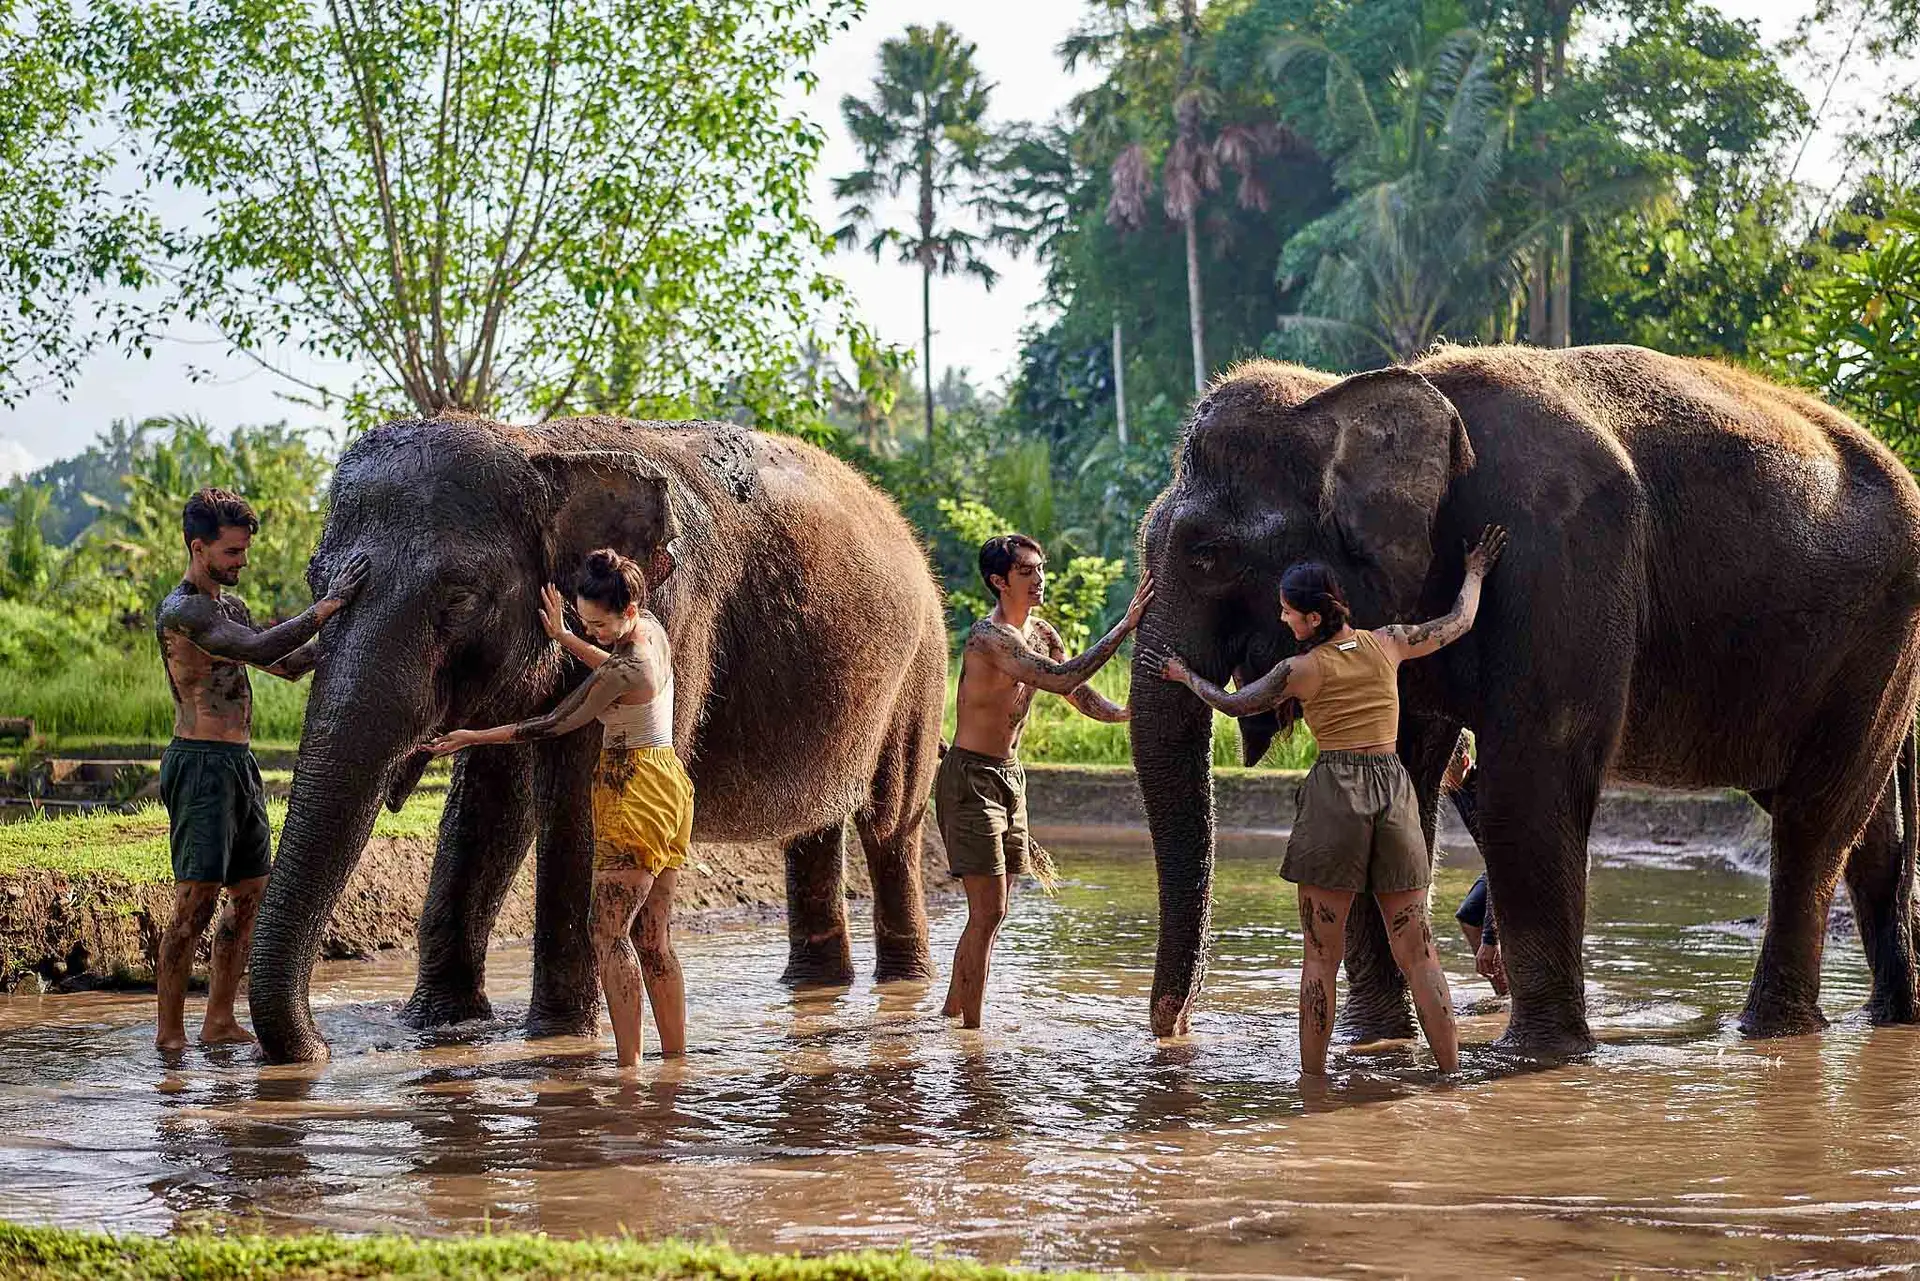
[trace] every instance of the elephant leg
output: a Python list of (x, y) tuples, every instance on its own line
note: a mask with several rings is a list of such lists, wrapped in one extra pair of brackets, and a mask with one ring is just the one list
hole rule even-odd
[(1842, 834), (1819, 806), (1801, 802), (1789, 794), (1777, 793), (1773, 799), (1773, 845), (1769, 889), (1769, 905), (1760, 956), (1738, 1026), (1750, 1038), (1795, 1035), (1821, 1030), (1827, 1022), (1819, 1007), (1820, 969), (1830, 908), (1846, 861), (1851, 833)]
[[(1898, 792), (1912, 793), (1913, 732), (1911, 698), (1888, 697), (1913, 685), (1912, 672), (1903, 665), (1892, 673), (1864, 662), (1848, 665), (1814, 717), (1807, 737), (1794, 745), (1787, 767), (1768, 800), (1773, 822), (1768, 915), (1755, 974), (1738, 1025), (1746, 1036), (1763, 1037), (1801, 1034), (1826, 1026), (1819, 1004), (1820, 971), (1832, 898), (1844, 871), (1848, 872), (1871, 965), (1877, 951), (1884, 953), (1875, 967), (1876, 1000), (1882, 996), (1882, 967), (1894, 983), (1911, 993), (1911, 903), (1898, 901), (1912, 889), (1911, 838), (1895, 825), (1898, 807), (1888, 804)], [(1863, 636), (1867, 653), (1894, 653), (1903, 633), (1890, 637)], [(1897, 955), (1901, 938), (1907, 939), (1905, 959)]]
[(929, 980), (933, 975), (921, 871), (922, 838), (925, 808), (908, 823), (883, 830), (866, 812), (856, 815), (855, 823), (864, 849), (874, 894), (876, 981)]
[(789, 960), (781, 982), (796, 986), (839, 986), (851, 983), (854, 976), (848, 931), (844, 882), (845, 828), (843, 823), (792, 839), (785, 848), (789, 928)]
[[(1370, 909), (1349, 913), (1344, 949), (1349, 994), (1339, 1013), (1336, 1032), (1342, 1041), (1352, 1043), (1383, 1039), (1407, 1039), (1415, 1035), (1413, 1004), (1406, 979), (1393, 958), (1387, 934), (1378, 912)], [(1434, 849), (1438, 810), (1438, 786), (1459, 733), (1458, 723), (1434, 717), (1405, 717), (1397, 749), (1415, 785), (1430, 852)]]
[(1915, 776), (1911, 760), (1913, 745), (1909, 739), (1896, 772), (1861, 837), (1847, 856), (1845, 878), (1859, 934), (1874, 984), (1868, 1007), (1869, 1018), (1876, 1024), (1920, 1023), (1920, 975), (1915, 956), (1916, 940), (1920, 938), (1920, 903), (1914, 902), (1912, 845), (1916, 818), (1910, 792)]
[(1385, 928), (1368, 895), (1360, 895), (1363, 909), (1348, 913), (1344, 958), (1349, 994), (1341, 1006), (1336, 1027), (1336, 1036), (1341, 1042), (1354, 1043), (1386, 1039), (1410, 1039), (1416, 1035), (1410, 991), (1391, 953)]
[(532, 790), (532, 750), (520, 744), (464, 751), (455, 760), (451, 785), (440, 825), (436, 855), (418, 929), (419, 958), (415, 990), (399, 1014), (402, 1022), (419, 1029), (492, 1015), (484, 983), (488, 940), (502, 903), (532, 841), (535, 824)]
[(1497, 1044), (1502, 1048), (1533, 1057), (1555, 1059), (1589, 1051), (1594, 1044), (1585, 1014), (1583, 947), (1587, 888), (1587, 841), (1613, 734), (1605, 731), (1554, 747), (1544, 735), (1491, 733), (1483, 743), (1479, 766), (1480, 824), (1491, 895), (1499, 916), (1501, 945), (1511, 985), (1512, 1005), (1508, 1028)]
[(591, 725), (565, 737), (541, 743), (535, 753), (534, 784), (541, 817), (535, 880), (535, 932), (531, 998), (526, 1022), (529, 1036), (592, 1035), (597, 1031), (599, 1000), (597, 968), (589, 924), (593, 878), (592, 778), (600, 743), (599, 726)]
[(855, 815), (855, 824), (865, 853), (874, 895), (876, 981), (929, 980), (933, 974), (922, 875), (922, 841), (937, 762), (941, 707), (945, 691), (945, 632), (937, 629), (922, 650), (925, 661), (918, 666), (918, 694), (910, 680), (896, 710), (895, 723), (875, 773), (869, 805)]

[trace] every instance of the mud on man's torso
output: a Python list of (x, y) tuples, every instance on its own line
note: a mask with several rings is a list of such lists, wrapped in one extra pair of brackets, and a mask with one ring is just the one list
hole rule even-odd
[[(213, 656), (198, 646), (186, 634), (169, 625), (179, 605), (203, 593), (184, 581), (164, 600), (157, 615), (155, 628), (176, 709), (174, 736), (180, 738), (243, 743), (250, 741), (251, 713), (251, 687), (246, 664)], [(228, 618), (250, 629), (254, 626), (245, 603), (228, 591), (213, 600), (216, 607)]]
[(989, 756), (1005, 757), (1014, 755), (1025, 728), (1037, 687), (1010, 677), (977, 650), (996, 633), (1002, 636), (1019, 635), (1029, 648), (1058, 662), (1065, 657), (1058, 635), (1043, 619), (1033, 614), (1021, 630), (986, 618), (975, 624), (963, 654), (961, 677), (956, 691), (956, 745)]

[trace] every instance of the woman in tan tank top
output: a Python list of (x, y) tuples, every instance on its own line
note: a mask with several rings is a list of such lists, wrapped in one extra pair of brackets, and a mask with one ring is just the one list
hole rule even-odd
[(1432, 866), (1413, 786), (1396, 753), (1399, 710), (1396, 669), (1404, 661), (1429, 655), (1469, 632), (1476, 617), (1482, 580), (1507, 543), (1505, 530), (1490, 526), (1467, 558), (1465, 580), (1451, 613), (1426, 623), (1354, 630), (1346, 598), (1330, 568), (1314, 562), (1295, 565), (1281, 578), (1281, 614), (1302, 650), (1247, 686), (1231, 693), (1193, 674), (1178, 654), (1161, 661), (1164, 678), (1186, 684), (1203, 701), (1224, 714), (1240, 718), (1279, 708), (1284, 730), (1303, 715), (1320, 746), (1317, 760), (1303, 785), (1281, 875), (1297, 884), (1304, 945), (1300, 993), (1299, 1037), (1303, 1079), (1323, 1078), (1348, 913), (1357, 894), (1371, 893), (1385, 922), (1393, 955), (1410, 984), (1423, 1030), (1443, 1073), (1458, 1065), (1457, 1037), (1448, 986), (1433, 946), (1426, 901)]

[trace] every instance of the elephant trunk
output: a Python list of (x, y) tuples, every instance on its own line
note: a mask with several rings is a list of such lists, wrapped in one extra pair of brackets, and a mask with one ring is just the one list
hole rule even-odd
[(1156, 1036), (1183, 1034), (1204, 979), (1211, 909), (1211, 886), (1215, 848), (1211, 761), (1211, 712), (1187, 688), (1163, 679), (1146, 656), (1159, 645), (1138, 644), (1132, 677), (1132, 754), (1153, 844), (1158, 877), (1160, 918), (1150, 1018)]
[[(374, 666), (373, 655), (336, 652), (323, 656), (308, 706), (292, 793), (277, 855), (260, 908), (249, 961), (249, 1006), (262, 1051), (270, 1062), (323, 1061), (329, 1054), (313, 1023), (309, 1006), (309, 982), (331, 914), (370, 836), (390, 773), (420, 732), (381, 691), (405, 684), (409, 674), (398, 671), (390, 655)], [(348, 677), (379, 672), (371, 681), (351, 681)]]

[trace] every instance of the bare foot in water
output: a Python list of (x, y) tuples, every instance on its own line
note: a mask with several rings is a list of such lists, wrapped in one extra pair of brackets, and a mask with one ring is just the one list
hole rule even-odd
[(257, 1038), (235, 1021), (226, 1021), (218, 1024), (208, 1023), (203, 1025), (200, 1035), (200, 1042), (205, 1045), (232, 1044), (244, 1044), (253, 1043)]
[(162, 1031), (156, 1034), (155, 1046), (157, 1050), (164, 1052), (175, 1052), (182, 1051), (187, 1047), (187, 1042), (184, 1032), (172, 1032)]

